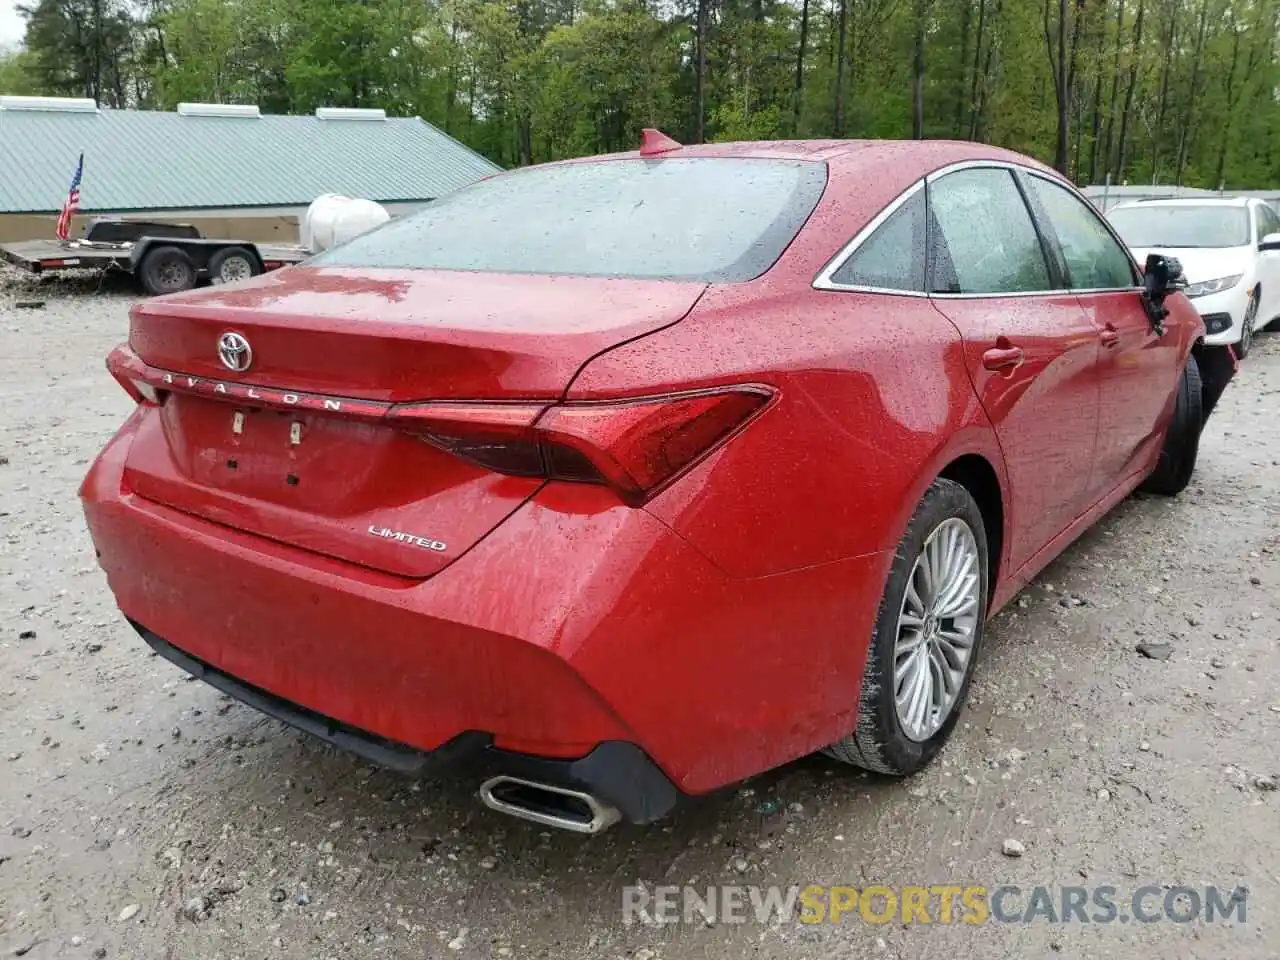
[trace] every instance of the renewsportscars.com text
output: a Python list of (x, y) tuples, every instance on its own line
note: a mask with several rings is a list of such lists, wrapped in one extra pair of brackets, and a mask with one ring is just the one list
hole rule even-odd
[(1068, 924), (1246, 922), (1247, 887), (1147, 885), (1126, 891), (1113, 886), (1036, 886), (957, 884), (922, 885), (800, 886), (723, 885), (706, 887), (678, 886), (629, 886), (622, 889), (623, 923), (667, 924), (690, 923), (776, 923), (959, 924), (977, 926), (992, 922)]

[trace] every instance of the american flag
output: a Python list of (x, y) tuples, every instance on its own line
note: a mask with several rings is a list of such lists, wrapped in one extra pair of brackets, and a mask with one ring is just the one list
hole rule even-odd
[(84, 156), (83, 151), (79, 157), (78, 164), (69, 189), (68, 195), (57, 222), (56, 231), (56, 238), (62, 241), (68, 240), (73, 217), (78, 210), (80, 199), (80, 186), (84, 163)]

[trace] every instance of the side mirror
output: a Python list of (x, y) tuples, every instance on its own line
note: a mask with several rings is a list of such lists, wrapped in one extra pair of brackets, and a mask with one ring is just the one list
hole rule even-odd
[(1163, 335), (1163, 321), (1170, 311), (1164, 306), (1164, 301), (1170, 293), (1183, 289), (1186, 285), (1181, 264), (1176, 258), (1155, 254), (1148, 254), (1144, 268), (1143, 299), (1150, 322), (1157, 335)]
[(1168, 293), (1186, 286), (1184, 274), (1179, 259), (1158, 254), (1149, 254), (1144, 265), (1144, 289), (1148, 297), (1154, 300), (1163, 300)]
[(1272, 251), (1280, 251), (1280, 233), (1272, 233), (1266, 235), (1259, 241), (1258, 248), (1261, 252)]

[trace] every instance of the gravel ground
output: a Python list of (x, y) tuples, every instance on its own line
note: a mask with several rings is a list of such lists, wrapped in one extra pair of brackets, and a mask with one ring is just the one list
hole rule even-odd
[[(938, 764), (907, 783), (867, 777), (814, 757), (691, 804), (659, 827), (620, 827), (594, 840), (545, 831), (482, 809), (469, 782), (412, 782), (368, 767), (230, 701), (151, 655), (118, 616), (85, 530), (75, 492), (89, 461), (127, 412), (130, 402), (103, 370), (102, 357), (125, 336), (131, 293), (86, 279), (40, 284), (0, 275), (0, 956), (210, 958), (678, 958), (1028, 957), (1269, 958), (1280, 956), (1280, 750), (1280, 622), (1276, 477), (1280, 454), (1280, 337), (1263, 337), (1209, 425), (1194, 486), (1177, 500), (1136, 497), (1120, 505), (993, 623), (967, 716)], [(1142, 885), (1248, 887), (1245, 922), (869, 924), (848, 916), (839, 924), (755, 923), (623, 924), (622, 887), (635, 884), (997, 884), (1118, 887), (1117, 902)], [(1166, 661), (1136, 653), (1142, 643), (1169, 644)], [(16, 306), (30, 297), (47, 301), (40, 310)]]

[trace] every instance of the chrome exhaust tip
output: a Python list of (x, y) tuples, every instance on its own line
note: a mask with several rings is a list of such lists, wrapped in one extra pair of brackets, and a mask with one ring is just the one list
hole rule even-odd
[(490, 809), (549, 827), (590, 835), (598, 834), (619, 821), (622, 815), (617, 808), (601, 801), (587, 793), (570, 789), (508, 776), (497, 776), (483, 782), (478, 792), (482, 801)]

